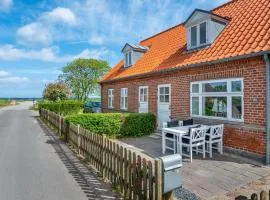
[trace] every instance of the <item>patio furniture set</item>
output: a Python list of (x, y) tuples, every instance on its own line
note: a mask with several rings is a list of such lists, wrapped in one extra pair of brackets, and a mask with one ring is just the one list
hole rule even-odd
[[(164, 155), (167, 149), (171, 150), (174, 154), (178, 153), (182, 155), (190, 158), (190, 162), (192, 162), (192, 156), (194, 150), (196, 154), (201, 153), (203, 154), (203, 158), (205, 158), (206, 153), (209, 153), (210, 158), (212, 158), (213, 149), (215, 149), (221, 154), (223, 154), (223, 134), (224, 126), (223, 124), (210, 126), (206, 125), (197, 124), (193, 124), (193, 119), (190, 119), (181, 121), (176, 120), (172, 121), (163, 123), (162, 134), (162, 152)], [(185, 153), (183, 152), (183, 148), (187, 149)]]

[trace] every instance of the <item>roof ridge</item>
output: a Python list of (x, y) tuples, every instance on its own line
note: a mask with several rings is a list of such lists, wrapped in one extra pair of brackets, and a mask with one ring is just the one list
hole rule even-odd
[(226, 6), (239, 0), (229, 0), (229, 2), (227, 2), (221, 5), (216, 7), (217, 8), (213, 8), (212, 10), (209, 11), (211, 12)]
[[(172, 29), (185, 24), (185, 22), (182, 22), (178, 24), (164, 30), (155, 34), (144, 39), (139, 42), (140, 43), (144, 42), (159, 35), (168, 31)], [(213, 10), (209, 10), (209, 12), (211, 12), (215, 10), (219, 9), (225, 6), (234, 2), (239, 1), (237, 0), (230, 0), (230, 1), (221, 5), (217, 7), (212, 9)], [(193, 9), (195, 10), (198, 9), (197, 10), (201, 10), (203, 9), (199, 9), (195, 8), (197, 9)]]

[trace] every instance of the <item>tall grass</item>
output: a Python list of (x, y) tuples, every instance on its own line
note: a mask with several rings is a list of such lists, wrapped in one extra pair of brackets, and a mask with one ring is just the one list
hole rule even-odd
[(7, 100), (0, 100), (0, 107), (3, 107), (9, 105), (11, 103)]

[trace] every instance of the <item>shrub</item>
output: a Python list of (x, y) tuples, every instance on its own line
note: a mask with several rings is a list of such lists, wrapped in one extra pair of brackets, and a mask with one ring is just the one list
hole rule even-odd
[(66, 117), (66, 118), (69, 123), (78, 124), (87, 129), (91, 132), (99, 134), (105, 134), (111, 136), (118, 137), (135, 136), (139, 136), (148, 135), (154, 132), (155, 126), (155, 122), (156, 120), (154, 114), (148, 113), (142, 114), (144, 113), (124, 113), (126, 114), (120, 113), (91, 113), (89, 114), (84, 114), (74, 115)]
[(147, 135), (152, 134), (155, 128), (156, 119), (154, 114), (150, 113), (129, 113), (131, 114), (126, 114), (124, 121), (121, 127), (121, 136), (140, 136)]
[(83, 103), (79, 101), (71, 100), (65, 100), (61, 101), (42, 101), (38, 102), (38, 107), (39, 109), (43, 108), (51, 111), (64, 116), (68, 115), (77, 114), (81, 112), (82, 112), (83, 108)]
[(87, 129), (91, 132), (99, 134), (106, 134), (112, 136), (119, 136), (120, 134), (120, 130), (123, 119), (123, 115), (118, 113), (110, 113), (106, 114), (98, 113), (90, 113), (88, 114), (84, 114), (74, 115), (66, 117), (67, 121), (77, 125), (78, 124)]

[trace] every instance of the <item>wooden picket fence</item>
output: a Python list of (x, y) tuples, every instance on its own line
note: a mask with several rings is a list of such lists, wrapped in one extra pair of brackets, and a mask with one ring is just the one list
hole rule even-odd
[(87, 160), (92, 166), (98, 170), (104, 179), (108, 180), (122, 193), (125, 198), (132, 200), (161, 200), (162, 198), (163, 172), (162, 161), (159, 159), (154, 159), (147, 156), (136, 150), (127, 148), (120, 143), (105, 136), (91, 133), (78, 125), (72, 124), (67, 124), (64, 118), (50, 111), (42, 109), (40, 112), (40, 116), (56, 128), (57, 128), (60, 136), (64, 136), (66, 142), (67, 142), (77, 149), (77, 152)]
[(255, 193), (252, 194), (250, 198), (246, 197), (247, 196), (242, 196), (242, 195), (235, 198), (235, 200), (270, 200), (270, 189), (267, 195), (267, 192), (263, 190), (259, 193), (261, 194), (259, 195)]

